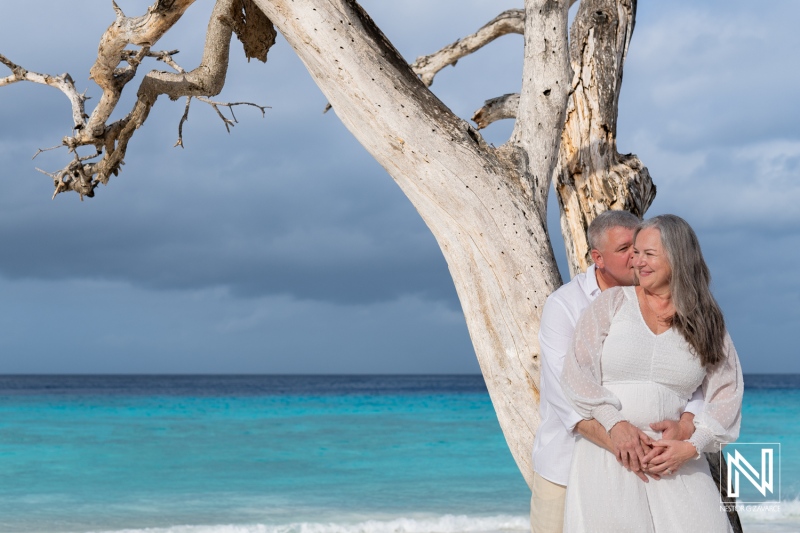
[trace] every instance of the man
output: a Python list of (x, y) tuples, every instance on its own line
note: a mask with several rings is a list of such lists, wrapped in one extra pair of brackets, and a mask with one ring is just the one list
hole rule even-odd
[[(535, 438), (533, 450), (534, 478), (531, 505), (531, 533), (558, 533), (562, 531), (566, 488), (575, 437), (579, 435), (619, 456), (617, 452), (623, 449), (641, 451), (640, 439), (646, 443), (650, 439), (640, 431), (638, 435), (630, 435), (628, 441), (612, 443), (610, 436), (596, 420), (583, 420), (572, 408), (565, 398), (560, 383), (565, 356), (571, 344), (579, 316), (602, 291), (612, 287), (633, 285), (633, 233), (640, 220), (626, 211), (606, 211), (598, 216), (588, 228), (588, 242), (593, 263), (585, 273), (579, 275), (549, 296), (543, 310), (539, 335), (541, 350), (540, 408), (541, 422)], [(689, 438), (694, 430), (693, 418), (702, 408), (702, 394), (695, 393), (680, 422), (664, 421), (651, 424), (653, 431), (663, 431), (663, 437), (683, 440)], [(647, 483), (647, 477), (631, 452), (632, 462), (623, 464)]]

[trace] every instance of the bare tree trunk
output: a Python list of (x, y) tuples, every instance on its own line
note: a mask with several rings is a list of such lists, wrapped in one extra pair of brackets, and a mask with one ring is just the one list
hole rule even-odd
[[(0, 61), (13, 72), (0, 80), (0, 86), (26, 80), (58, 87), (71, 101), (75, 133), (62, 141), (75, 159), (54, 175), (55, 194), (71, 190), (92, 197), (95, 187), (120, 171), (130, 137), (145, 121), (158, 96), (187, 97), (186, 111), (180, 123), (178, 144), (192, 97), (213, 106), (227, 127), (232, 123), (218, 108), (248, 103), (223, 103), (207, 100), (221, 90), (226, 74), (231, 36), (235, 34), (244, 44), (246, 55), (264, 61), (275, 40), (274, 24), (297, 53), (347, 128), (391, 175), (422, 216), (441, 247), (458, 292), (474, 348), (507, 443), (527, 483), (532, 484), (531, 448), (539, 420), (539, 321), (545, 299), (561, 283), (546, 227), (546, 206), (551, 177), (555, 177), (562, 217), (562, 228), (573, 275), (588, 266), (587, 225), (605, 209), (625, 209), (642, 216), (656, 192), (646, 169), (636, 156), (616, 153), (616, 120), (623, 65), (634, 24), (636, 0), (582, 0), (568, 45), (567, 12), (572, 0), (525, 0), (525, 9), (504, 12), (475, 33), (413, 63), (414, 72), (355, 0), (218, 0), (209, 23), (202, 63), (189, 72), (175, 64), (171, 52), (149, 50), (195, 0), (157, 0), (142, 17), (127, 18), (115, 4), (117, 19), (103, 35), (91, 76), (105, 92), (90, 117), (84, 113), (85, 96), (78, 94), (69, 76), (48, 76), (28, 71), (0, 54)], [(521, 93), (492, 99), (474, 116), (479, 128), (499, 119), (517, 117), (510, 141), (497, 148), (487, 145), (478, 131), (454, 114), (426, 88), (441, 69), (506, 33), (524, 33), (525, 49)], [(154, 57), (174, 67), (175, 73), (152, 71), (143, 78), (131, 113), (107, 125), (125, 85), (133, 79), (143, 58)], [(97, 154), (80, 157), (76, 148), (94, 145)]]
[(304, 63), (342, 121), (401, 187), (436, 237), (450, 269), (487, 386), (511, 451), (528, 483), (532, 480), (531, 448), (538, 421), (539, 348), (537, 339), (540, 311), (547, 296), (561, 283), (545, 223), (546, 197), (557, 154), (570, 76), (566, 36), (568, 2), (527, 1), (524, 80), (519, 117), (513, 138), (498, 150), (486, 144), (476, 130), (452, 113), (425, 86), (355, 1), (343, 0), (256, 0)]
[(561, 143), (558, 168), (554, 177), (561, 214), (561, 223), (571, 276), (583, 272), (591, 264), (585, 230), (597, 215), (609, 209), (627, 210), (641, 217), (655, 198), (655, 189), (647, 169), (634, 154), (621, 155), (616, 150), (616, 133), (618, 105), (624, 64), (635, 22), (636, 0), (582, 0), (570, 34), (570, 56), (574, 76)]

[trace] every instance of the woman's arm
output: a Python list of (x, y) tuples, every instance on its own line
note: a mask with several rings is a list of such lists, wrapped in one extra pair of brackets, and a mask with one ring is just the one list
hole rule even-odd
[(571, 346), (566, 355), (561, 380), (562, 389), (567, 399), (579, 415), (586, 420), (594, 418), (608, 431), (618, 422), (624, 420), (619, 412), (621, 404), (618, 398), (610, 391), (602, 385), (601, 367), (600, 363), (604, 341), (610, 328), (612, 320), (625, 298), (622, 288), (612, 288), (605, 291), (584, 311), (577, 323)]
[(707, 372), (703, 385), (703, 390), (705, 397), (705, 409), (694, 418), (695, 429), (694, 433), (688, 441), (694, 446), (698, 453), (716, 451), (719, 444), (735, 441), (739, 435), (741, 420), (741, 411), (744, 388), (742, 373), (738, 355), (730, 337), (726, 332), (725, 345), (727, 357), (714, 368)]
[(566, 356), (562, 378), (562, 388), (567, 398), (580, 416), (587, 420), (595, 418), (609, 434), (612, 448), (619, 462), (629, 469), (637, 472), (641, 471), (641, 461), (646, 454), (642, 443), (649, 444), (650, 440), (643, 432), (625, 420), (620, 413), (621, 403), (614, 394), (602, 385), (601, 358), (604, 340), (608, 334), (614, 316), (624, 302), (625, 295), (622, 288), (613, 288), (605, 291), (590, 305), (580, 318), (577, 324), (571, 347)]

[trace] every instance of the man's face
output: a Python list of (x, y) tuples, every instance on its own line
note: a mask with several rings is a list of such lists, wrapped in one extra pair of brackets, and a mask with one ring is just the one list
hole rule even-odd
[(627, 286), (634, 284), (634, 272), (632, 264), (633, 254), (633, 238), (634, 230), (622, 227), (613, 227), (607, 231), (599, 249), (593, 256), (596, 266), (608, 286)]

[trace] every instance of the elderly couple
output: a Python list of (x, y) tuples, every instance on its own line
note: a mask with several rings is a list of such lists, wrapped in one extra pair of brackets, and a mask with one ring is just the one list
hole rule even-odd
[(643, 222), (625, 211), (607, 211), (592, 222), (588, 234), (593, 266), (550, 295), (544, 307), (539, 337), (542, 352), (540, 422), (533, 449), (534, 477), (531, 510), (532, 532), (726, 532), (731, 530), (726, 513), (720, 510), (719, 493), (703, 454), (737, 438), (740, 424), (743, 383), (738, 357), (725, 327), (723, 316), (709, 289), (710, 276), (694, 232), (682, 218), (672, 215), (658, 216)]

